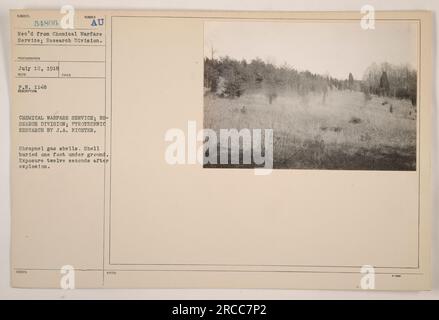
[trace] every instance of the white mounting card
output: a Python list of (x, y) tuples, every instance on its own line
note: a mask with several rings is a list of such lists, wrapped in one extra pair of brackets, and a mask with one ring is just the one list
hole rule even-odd
[(431, 190), (432, 24), (430, 11), (376, 12), (367, 16), (358, 12), (64, 11), (50, 10), (11, 10), (11, 165), (12, 217), (11, 278), (13, 287), (142, 288), (268, 288), (388, 290), (429, 290), (431, 285)]

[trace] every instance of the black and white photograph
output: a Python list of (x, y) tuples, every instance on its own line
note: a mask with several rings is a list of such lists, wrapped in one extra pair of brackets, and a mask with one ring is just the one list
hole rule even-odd
[[(273, 169), (321, 169), (411, 171), (416, 170), (417, 149), (418, 87), (418, 25), (416, 21), (402, 20), (377, 20), (373, 29), (363, 29), (359, 21), (332, 20), (328, 21), (207, 21), (204, 25), (204, 129), (211, 129), (219, 135), (221, 130), (272, 129)], [(230, 145), (218, 145), (216, 156), (218, 161), (208, 161), (208, 149), (204, 162), (204, 168), (246, 168), (259, 166), (252, 158), (251, 163), (242, 163), (244, 139), (240, 136), (240, 163), (222, 162), (220, 158), (222, 154), (231, 152)]]

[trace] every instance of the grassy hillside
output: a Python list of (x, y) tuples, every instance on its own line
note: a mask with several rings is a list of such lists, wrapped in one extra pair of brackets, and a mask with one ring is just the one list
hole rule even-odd
[(246, 128), (272, 128), (274, 133), (274, 168), (321, 169), (394, 170), (416, 170), (416, 109), (409, 100), (372, 95), (366, 99), (366, 95), (360, 91), (340, 90), (329, 90), (324, 103), (322, 94), (311, 92), (305, 96), (292, 93), (279, 95), (270, 104), (268, 98), (261, 92), (249, 92), (237, 98), (222, 98), (207, 92), (204, 98), (204, 127), (215, 130), (231, 128), (241, 129)]

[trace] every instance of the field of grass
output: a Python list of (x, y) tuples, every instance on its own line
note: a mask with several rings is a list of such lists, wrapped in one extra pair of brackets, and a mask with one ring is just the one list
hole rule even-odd
[(239, 130), (243, 128), (254, 129), (273, 129), (274, 137), (273, 146), (274, 168), (307, 169), (385, 170), (416, 170), (416, 109), (409, 100), (372, 96), (367, 100), (362, 92), (333, 90), (328, 93), (324, 104), (321, 94), (310, 94), (304, 98), (293, 93), (280, 95), (270, 104), (267, 97), (262, 93), (256, 92), (232, 99), (219, 97), (212, 94), (206, 94), (204, 98), (204, 128), (214, 130), (235, 128)]

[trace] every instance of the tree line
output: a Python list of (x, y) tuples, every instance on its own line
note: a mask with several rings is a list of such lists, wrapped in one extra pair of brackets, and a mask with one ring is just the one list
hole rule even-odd
[(269, 99), (270, 103), (281, 91), (292, 91), (304, 96), (312, 92), (323, 94), (324, 100), (328, 90), (348, 90), (363, 91), (367, 96), (371, 94), (409, 99), (416, 104), (416, 90), (417, 82), (416, 71), (407, 66), (397, 66), (387, 63), (379, 65), (373, 64), (367, 69), (362, 80), (355, 79), (350, 72), (345, 79), (339, 79), (326, 75), (315, 74), (308, 71), (299, 71), (286, 64), (281, 66), (259, 59), (254, 59), (250, 61), (233, 59), (229, 57), (213, 58), (205, 57), (204, 62), (204, 84), (205, 90), (222, 97), (234, 98), (241, 96), (244, 92), (263, 91)]
[(417, 72), (408, 65), (393, 65), (389, 63), (383, 63), (379, 65), (374, 63), (367, 68), (362, 79), (361, 88), (365, 94), (373, 94), (383, 96), (389, 96), (404, 99), (409, 99), (415, 107), (417, 99)]

